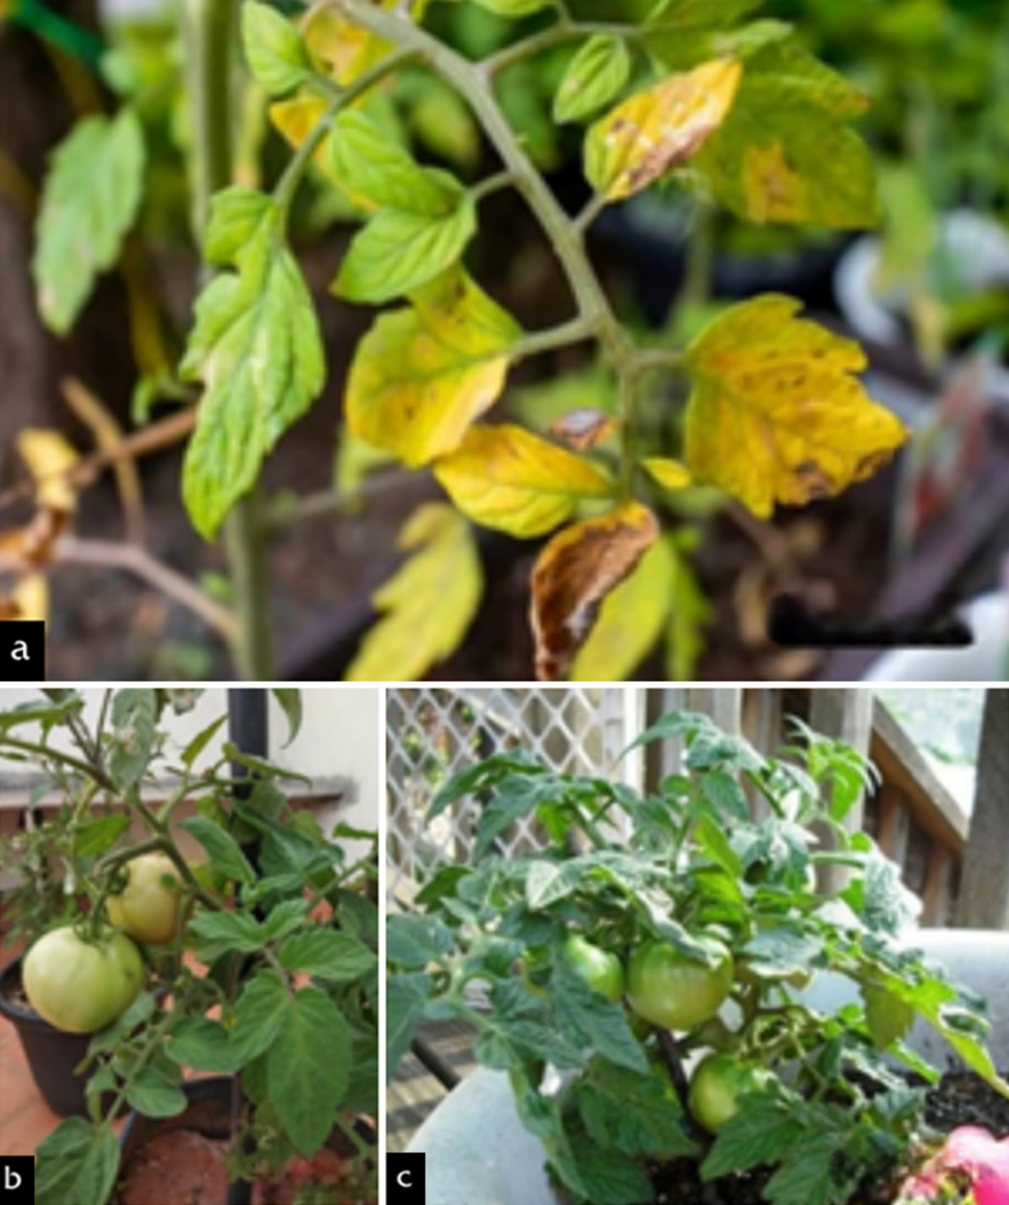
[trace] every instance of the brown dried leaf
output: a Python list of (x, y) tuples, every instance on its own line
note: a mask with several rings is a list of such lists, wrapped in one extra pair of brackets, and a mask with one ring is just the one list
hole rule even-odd
[(619, 420), (603, 411), (592, 408), (582, 408), (568, 412), (550, 424), (549, 433), (576, 451), (584, 452), (603, 442), (615, 433), (619, 426)]
[(536, 645), (536, 673), (540, 681), (556, 681), (568, 674), (573, 658), (593, 626), (602, 599), (629, 575), (659, 534), (659, 525), (652, 511), (632, 501), (606, 515), (576, 524), (560, 532), (544, 547), (533, 570), (531, 619)]
[(12, 528), (0, 533), (0, 561), (11, 562), (18, 571), (44, 570), (51, 566), (55, 558), (55, 546), (70, 524), (68, 511), (47, 507), (40, 508), (30, 521), (20, 528)]

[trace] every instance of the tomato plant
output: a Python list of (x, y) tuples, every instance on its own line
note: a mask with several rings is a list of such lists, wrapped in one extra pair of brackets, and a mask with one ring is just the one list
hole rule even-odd
[(163, 852), (139, 855), (124, 865), (123, 873), (127, 880), (123, 890), (107, 897), (107, 910), (110, 923), (141, 943), (153, 945), (164, 945), (175, 937), (178, 929), (181, 882), (173, 860)]
[[(943, 1034), (970, 1067), (1007, 1095), (984, 1044), (986, 1025), (977, 1003), (899, 937), (915, 906), (893, 866), (865, 833), (850, 833), (841, 822), (857, 791), (875, 783), (875, 769), (848, 746), (796, 725), (796, 740), (776, 756), (764, 757), (742, 738), (726, 736), (704, 715), (672, 712), (634, 742), (679, 738), (684, 747), (682, 771), (664, 779), (657, 794), (643, 797), (621, 781), (554, 772), (520, 747), (495, 755), (446, 782), (432, 799), (429, 822), (470, 796), (479, 800), (471, 861), (436, 869), (418, 894), (416, 913), (388, 918), (388, 1064), (394, 1069), (422, 1019), (459, 1017), (476, 1029), (475, 1056), (484, 1066), (507, 1073), (520, 1118), (541, 1142), (551, 1173), (576, 1205), (636, 1205), (654, 1199), (650, 1170), (656, 1163), (693, 1159), (704, 1179), (719, 1180), (764, 1164), (775, 1169), (764, 1190), (770, 1205), (846, 1205), (865, 1186), (886, 1181), (909, 1161), (921, 1135), (925, 1092), (895, 1073), (893, 1059), (931, 1083), (938, 1075), (903, 1042), (919, 1016)], [(853, 981), (861, 999), (827, 1016), (812, 1008), (798, 986), (828, 970)], [(505, 825), (520, 820), (546, 835), (543, 848), (519, 856), (494, 852)], [(851, 877), (835, 898), (812, 891), (813, 868), (843, 863)], [(614, 968), (611, 958), (626, 968), (625, 992), (596, 990)], [(746, 787), (766, 805), (766, 816), (753, 817)], [(826, 825), (834, 847), (824, 848), (817, 833)], [(719, 1191), (731, 1200), (731, 1179)]]
[(26, 995), (34, 1010), (57, 1029), (73, 1033), (92, 1033), (109, 1025), (131, 1005), (143, 987), (146, 973), (141, 955), (133, 941), (123, 934), (101, 934), (92, 941), (86, 940), (72, 928), (64, 927), (45, 934), (29, 949), (24, 962), (23, 979)]
[[(361, 1202), (377, 1200), (377, 1152), (354, 1123), (378, 1112), (377, 1053), (378, 979), (375, 834), (341, 825), (326, 833), (312, 812), (293, 810), (284, 787), (304, 777), (226, 742), (212, 753), (225, 716), (215, 717), (169, 760), (165, 712), (192, 710), (203, 692), (161, 689), (106, 690), (87, 714), (81, 692), (54, 688), (27, 705), (0, 712), (0, 754), (31, 760), (64, 795), (58, 816), (3, 846), (5, 865), (38, 846), (74, 907), (72, 927), (62, 910), (49, 918), (56, 926), (36, 938), (24, 962), (26, 995), (39, 1014), (59, 1028), (92, 1034), (87, 1057), (89, 1123), (75, 1116), (54, 1130), (38, 1148), (35, 1205), (106, 1205), (119, 1175), (119, 1146), (112, 1124), (129, 1108), (154, 1118), (173, 1117), (186, 1110), (185, 1069), (231, 1075), (240, 1080), (241, 1112), (233, 1117), (240, 1140), (230, 1154), (230, 1174), (249, 1180), (270, 1176), (296, 1156), (308, 1161), (339, 1139), (341, 1165)], [(39, 921), (40, 895), (30, 879), (14, 902), (18, 920)], [(298, 691), (276, 691), (294, 736), (302, 715)], [(183, 837), (199, 845), (204, 856), (197, 875), (179, 846)]]
[[(543, 678), (622, 679), (671, 631), (670, 672), (690, 677), (707, 608), (691, 563), (700, 528), (662, 517), (704, 485), (768, 521), (776, 508), (836, 495), (876, 471), (909, 435), (893, 413), (871, 399), (857, 376), (866, 361), (858, 345), (799, 315), (799, 301), (772, 293), (730, 305), (688, 342), (665, 331), (645, 338), (617, 310), (588, 251), (587, 239), (603, 212), (657, 186), (676, 188), (698, 212), (721, 207), (749, 223), (836, 230), (872, 227), (877, 217), (873, 164), (854, 124), (869, 102), (859, 89), (810, 54), (787, 22), (749, 19), (761, 0), (724, 5), (675, 0), (654, 7), (611, 4), (606, 21), (583, 19), (548, 0), (471, 0), (497, 15), (505, 32), (487, 52), (465, 53), (441, 38), (425, 4), (392, 8), (366, 0), (326, 0), (280, 7), (255, 0), (189, 0), (179, 6), (184, 54), (165, 51), (160, 91), (149, 82), (150, 62), (124, 42), (101, 63), (118, 107), (83, 119), (55, 151), (41, 195), (34, 269), (41, 316), (59, 335), (70, 332), (99, 275), (114, 265), (146, 212), (153, 161), (182, 113), (189, 127), (173, 141), (193, 185), (194, 234), (205, 260), (204, 280), (181, 358), (148, 313), (140, 359), (139, 409), (165, 397), (185, 406), (142, 445), (186, 439), (181, 491), (194, 528), (208, 541), (224, 531), (233, 593), (222, 602), (135, 556), (119, 561), (161, 584), (230, 643), (243, 675), (275, 679), (266, 558), (271, 529), (346, 503), (348, 490), (274, 507), (259, 481), (274, 445), (331, 386), (319, 315), (292, 246), (303, 197), (352, 224), (353, 236), (329, 289), (344, 305), (382, 307), (357, 345), (344, 382), (339, 464), (354, 481), (394, 463), (433, 478), (444, 497), (424, 503), (403, 522), (398, 544), (409, 560), (374, 596), (378, 619), (347, 672), (353, 680), (402, 680), (421, 676), (462, 642), (485, 593), (473, 525), (542, 542), (530, 579), (537, 673)], [(569, 306), (561, 321), (545, 327), (507, 309), (473, 273), (488, 204), (508, 190), (521, 196), (550, 247)], [(569, 128), (581, 154), (585, 203), (565, 209), (535, 157), (513, 101), (554, 78), (548, 142)], [(565, 405), (551, 422), (499, 413), (518, 365), (586, 345), (598, 362), (557, 385), (593, 402)], [(433, 98), (440, 111), (471, 125), (483, 148), (434, 165), (417, 156), (403, 130), (433, 127), (421, 108)], [(22, 440), (49, 529), (69, 523), (75, 493), (42, 488), (53, 475), (77, 479), (73, 451)], [(25, 543), (20, 569), (29, 580), (61, 553), (54, 537)], [(675, 429), (646, 421), (667, 403), (671, 381), (686, 398)], [(268, 124), (290, 147), (282, 169), (259, 148)], [(181, 96), (168, 114), (155, 98), (174, 88)]]

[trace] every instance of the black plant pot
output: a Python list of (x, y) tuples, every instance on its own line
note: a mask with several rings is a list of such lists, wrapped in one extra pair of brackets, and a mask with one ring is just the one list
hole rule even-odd
[[(233, 1135), (233, 1116), (241, 1110), (240, 1083), (233, 1077), (211, 1077), (188, 1082), (182, 1086), (189, 1103), (187, 1109), (177, 1116), (164, 1118), (150, 1118), (136, 1112), (131, 1112), (121, 1137), (121, 1167), (125, 1169), (136, 1152), (160, 1134), (181, 1130), (195, 1131), (208, 1139), (230, 1141)], [(206, 1202), (202, 1205), (250, 1205), (253, 1185), (243, 1181), (229, 1184), (227, 1202)]]
[(0, 1013), (15, 1026), (35, 1081), (46, 1103), (53, 1112), (63, 1117), (78, 1116), (88, 1117), (85, 1090), (88, 1076), (75, 1075), (75, 1069), (86, 1057), (90, 1035), (69, 1034), (58, 1030), (33, 1012), (16, 1005), (8, 995), (21, 985), (21, 970), (23, 958), (19, 957), (6, 965), (0, 972)]

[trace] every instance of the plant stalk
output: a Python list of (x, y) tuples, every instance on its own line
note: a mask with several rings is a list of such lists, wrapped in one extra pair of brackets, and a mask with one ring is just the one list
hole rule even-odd
[[(213, 194), (231, 183), (233, 154), (233, 70), (232, 51), (236, 36), (238, 6), (235, 0), (182, 0), (189, 89), (193, 119), (193, 197), (192, 218), (197, 244), (202, 244)], [(224, 523), (224, 540), (233, 588), (237, 628), (231, 645), (236, 671), (242, 679), (268, 681), (276, 677), (269, 600), (268, 552), (261, 486), (257, 483), (234, 506)]]

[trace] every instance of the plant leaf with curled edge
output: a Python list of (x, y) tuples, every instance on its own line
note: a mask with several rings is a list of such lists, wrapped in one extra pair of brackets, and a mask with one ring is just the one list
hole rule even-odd
[(728, 58), (704, 63), (688, 73), (673, 75), (656, 85), (627, 99), (591, 127), (585, 141), (585, 174), (595, 190), (611, 202), (635, 194), (694, 156), (727, 116), (733, 104), (743, 71), (740, 61)]
[(606, 498), (614, 492), (610, 479), (591, 463), (517, 426), (506, 424), (495, 426), (476, 425), (470, 428), (457, 450), (435, 462), (433, 471), (458, 508), (475, 522), (524, 538), (544, 534), (571, 517), (580, 497)]
[(644, 554), (632, 572), (603, 601), (596, 622), (574, 660), (571, 676), (572, 681), (625, 681), (655, 646), (664, 630), (672, 603), (672, 590), (676, 566), (671, 547), (667, 539), (658, 539)]
[[(340, 86), (345, 87), (355, 81), (394, 49), (390, 42), (363, 28), (341, 13), (336, 6), (316, 6), (306, 14), (301, 27), (303, 41), (309, 58), (320, 72), (329, 76)], [(390, 9), (395, 7), (395, 0), (382, 0), (379, 7)], [(411, 15), (418, 21), (421, 14), (415, 10), (424, 6), (411, 4)]]
[(599, 109), (613, 98), (624, 86), (631, 71), (631, 58), (624, 39), (609, 35), (595, 35), (585, 42), (570, 61), (556, 92), (553, 108), (554, 120), (561, 123), (580, 119)]
[(714, 198), (745, 219), (757, 223), (799, 224), (841, 229), (873, 227), (879, 218), (874, 165), (868, 148), (847, 122), (866, 110), (867, 97), (830, 68), (790, 42), (769, 45), (746, 61), (746, 71), (734, 104), (724, 123), (699, 152), (692, 164)]
[(643, 459), (641, 465), (656, 482), (664, 488), (672, 491), (676, 491), (684, 489), (691, 485), (693, 480), (689, 469), (679, 461), (668, 458), (655, 457)]
[(413, 306), (381, 315), (359, 344), (347, 381), (346, 421), (356, 437), (392, 453), (409, 466), (416, 467), (455, 450), (471, 423), (495, 402), (505, 384), (509, 350), (522, 333), (515, 321), (483, 292), (463, 270), (456, 267), (413, 295)]
[(854, 374), (866, 366), (860, 346), (796, 315), (802, 303), (784, 296), (770, 294), (732, 306), (689, 345), (685, 361), (694, 381), (685, 420), (685, 463), (695, 477), (725, 489), (761, 518), (769, 517), (776, 503), (801, 506), (815, 499), (833, 496), (878, 470), (908, 438), (908, 432), (892, 413), (871, 400)]
[(568, 527), (553, 537), (539, 555), (532, 574), (532, 623), (536, 646), (536, 669), (539, 680), (554, 681), (566, 675), (576, 654), (594, 624), (600, 604), (633, 570), (642, 556), (659, 536), (659, 525), (652, 511), (632, 501), (609, 513)]
[(584, 452), (608, 440), (619, 428), (619, 420), (614, 416), (604, 411), (591, 408), (581, 408), (567, 412), (549, 425), (549, 433), (576, 451)]
[(433, 665), (450, 655), (461, 643), (476, 613), (483, 590), (483, 572), (469, 523), (450, 506), (443, 503), (425, 503), (413, 512), (401, 530), (397, 545), (413, 555), (373, 596), (372, 603), (383, 616), (367, 634), (346, 676), (346, 681), (419, 681)]

